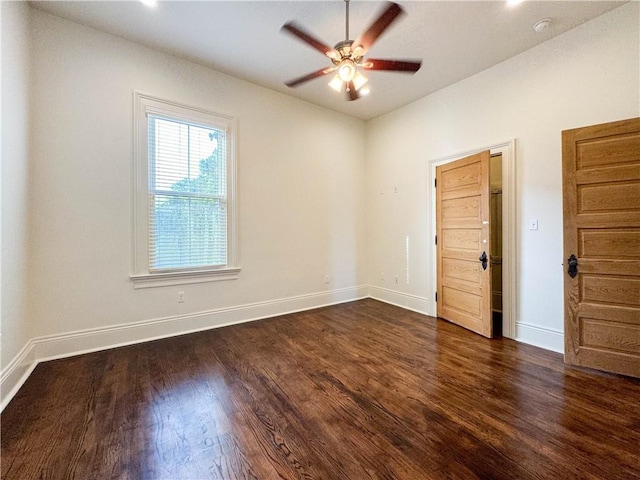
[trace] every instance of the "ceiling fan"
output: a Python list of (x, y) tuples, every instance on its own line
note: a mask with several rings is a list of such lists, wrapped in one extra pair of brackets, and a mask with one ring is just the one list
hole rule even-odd
[(358, 69), (415, 73), (421, 66), (421, 61), (396, 60), (364, 58), (366, 53), (380, 36), (404, 11), (397, 3), (387, 2), (386, 7), (366, 31), (354, 40), (349, 40), (349, 0), (345, 0), (346, 12), (345, 40), (339, 42), (332, 48), (319, 41), (293, 22), (287, 22), (281, 30), (288, 32), (328, 57), (331, 61), (332, 65), (284, 83), (290, 87), (296, 87), (308, 81), (337, 71), (336, 76), (329, 82), (329, 86), (340, 92), (345, 91), (349, 101), (357, 100), (360, 96), (368, 93), (368, 88), (364, 87), (368, 80), (362, 74)]

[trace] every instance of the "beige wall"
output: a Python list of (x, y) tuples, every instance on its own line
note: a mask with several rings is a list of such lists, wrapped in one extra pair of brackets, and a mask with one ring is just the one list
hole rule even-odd
[[(375, 287), (392, 290), (410, 298), (423, 298), (426, 312), (432, 307), (435, 288), (431, 283), (431, 246), (434, 240), (429, 236), (431, 186), (427, 184), (429, 162), (517, 138), (516, 166), (517, 254), (517, 335), (520, 340), (562, 351), (563, 311), (561, 142), (561, 130), (633, 117), (640, 115), (639, 82), (639, 33), (638, 2), (632, 2), (461, 82), (439, 91), (403, 108), (367, 123), (367, 226), (369, 283)], [(539, 219), (539, 231), (529, 231), (526, 223), (531, 218)], [(398, 275), (404, 280), (406, 271), (411, 282), (390, 283), (388, 279)], [(388, 194), (397, 185), (398, 194)], [(385, 272), (386, 280), (381, 281), (381, 272)]]
[[(329, 289), (354, 287), (365, 282), (363, 248), (363, 182), (364, 174), (363, 123), (184, 61), (34, 10), (32, 14), (33, 70), (33, 132), (47, 132), (34, 142), (30, 181), (33, 188), (33, 244), (41, 246), (34, 250), (34, 314), (40, 335), (119, 324), (307, 294)], [(133, 290), (129, 277), (131, 262), (132, 92), (136, 90), (238, 118), (238, 180), (240, 207), (240, 262), (243, 269), (238, 280), (139, 290)], [(185, 291), (185, 303), (177, 304), (177, 290)], [(332, 284), (324, 284), (324, 274), (332, 275)]]
[(23, 2), (0, 2), (1, 30), (1, 179), (0, 183), (1, 193), (1, 260), (0, 264), (1, 280), (1, 339), (2, 343), (1, 364), (4, 381), (8, 366), (13, 365), (11, 384), (24, 375), (30, 367), (30, 359), (18, 359), (17, 355), (35, 333), (28, 319), (29, 249), (29, 226), (30, 210), (29, 199), (30, 185), (28, 180), (29, 170), (29, 98), (28, 91), (30, 67), (29, 54), (29, 7)]

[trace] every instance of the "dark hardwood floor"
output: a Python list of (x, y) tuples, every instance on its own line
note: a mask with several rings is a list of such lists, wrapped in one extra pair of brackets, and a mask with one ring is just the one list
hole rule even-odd
[(372, 300), (365, 300), (271, 319), (40, 364), (1, 416), (2, 479), (245, 479), (640, 479), (640, 380), (564, 366), (562, 356), (509, 340), (488, 340), (453, 325)]

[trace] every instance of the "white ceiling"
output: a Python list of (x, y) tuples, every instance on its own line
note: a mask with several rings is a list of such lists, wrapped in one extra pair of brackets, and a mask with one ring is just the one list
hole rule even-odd
[[(365, 120), (388, 112), (481, 71), (625, 3), (613, 1), (526, 1), (515, 7), (509, 7), (505, 1), (424, 1), (400, 2), (407, 14), (394, 23), (378, 40), (367, 55), (374, 58), (423, 59), (422, 68), (415, 75), (385, 72), (366, 72), (372, 91), (369, 96), (350, 102), (326, 85), (331, 76), (313, 80), (293, 90), (282, 83), (330, 65), (329, 59), (291, 36), (280, 32), (281, 25), (290, 20), (295, 20), (318, 39), (331, 46), (344, 38), (345, 9), (343, 1), (160, 1), (153, 9), (137, 1), (39, 1), (29, 3), (36, 8), (159, 50), (180, 56), (238, 78)], [(384, 6), (382, 2), (352, 0), (350, 4), (350, 37), (355, 38), (370, 25)], [(531, 27), (542, 18), (551, 18), (551, 26), (539, 34)]]

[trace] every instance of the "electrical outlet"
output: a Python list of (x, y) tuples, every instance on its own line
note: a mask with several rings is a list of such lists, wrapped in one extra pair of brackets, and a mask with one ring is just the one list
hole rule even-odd
[(330, 283), (330, 277), (329, 275), (325, 275), (324, 278), (324, 283), (326, 284)]
[(185, 300), (184, 292), (178, 292), (178, 303), (183, 303)]
[(384, 281), (385, 279), (385, 275), (383, 271), (381, 274), (381, 280)]
[(395, 276), (395, 283), (398, 284), (399, 282), (399, 277), (397, 276)]

